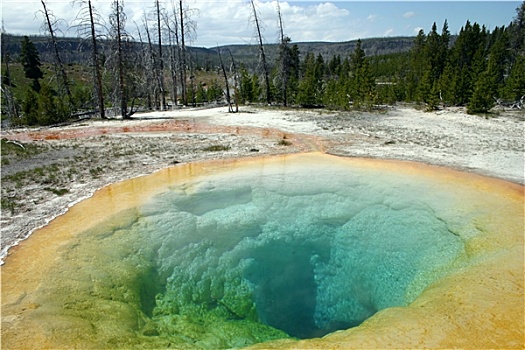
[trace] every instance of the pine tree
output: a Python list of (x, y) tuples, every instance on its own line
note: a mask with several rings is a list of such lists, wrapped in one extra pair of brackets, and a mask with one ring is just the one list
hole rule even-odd
[(252, 102), (258, 102), (262, 101), (262, 93), (263, 89), (261, 86), (260, 78), (257, 74), (253, 74), (251, 78), (252, 86), (251, 91), (252, 89), (253, 98)]
[[(475, 88), (476, 80), (485, 69), (485, 51), (487, 35), (485, 28), (481, 28), (477, 23), (472, 24), (468, 20), (463, 28), (462, 27), (454, 45), (449, 55), (448, 68), (447, 73), (451, 82), (445, 94), (450, 98), (452, 96), (454, 100), (454, 104), (461, 105), (467, 105)], [(443, 80), (440, 85), (444, 87)]]
[(54, 96), (54, 92), (48, 84), (43, 84), (39, 96), (39, 125), (50, 125), (55, 124), (61, 121), (61, 119), (57, 108), (57, 104)]
[(493, 89), (493, 77), (488, 69), (487, 71), (480, 75), (479, 79), (477, 81), (471, 98), (467, 106), (467, 113), (471, 114), (482, 113), (486, 113), (494, 106), (494, 101), (492, 97)]
[(30, 126), (34, 125), (38, 125), (39, 120), (39, 116), (38, 112), (39, 108), (38, 103), (38, 96), (36, 92), (32, 89), (27, 89), (24, 98), (22, 102), (22, 123)]
[(525, 54), (518, 57), (511, 70), (508, 78), (506, 82), (505, 90), (507, 98), (513, 101), (518, 101), (524, 98), (525, 94)]
[(43, 73), (40, 68), (41, 64), (39, 55), (38, 51), (32, 41), (29, 40), (28, 36), (24, 36), (24, 37), (21, 43), (21, 47), (20, 60), (22, 64), (24, 72), (26, 78), (32, 79), (32, 87), (34, 91), (39, 92), (40, 90), (40, 86), (39, 79), (43, 78)]
[(322, 86), (322, 59), (316, 59), (313, 53), (308, 53), (305, 58), (302, 65), (303, 67), (303, 76), (301, 82), (299, 83), (297, 99), (298, 103), (304, 106), (314, 106), (322, 102), (322, 95), (319, 90), (319, 87)]
[(252, 102), (254, 101), (253, 88), (252, 78), (246, 69), (243, 65), (241, 65), (240, 72), (240, 102), (244, 104), (245, 103)]
[(375, 79), (372, 75), (370, 67), (364, 51), (362, 48), (361, 40), (358, 40), (354, 51), (350, 57), (350, 74), (351, 78), (349, 82), (349, 93), (354, 103), (354, 105), (358, 107), (365, 101), (370, 107), (373, 101), (375, 83)]
[(459, 71), (457, 67), (449, 61), (446, 65), (442, 75), (440, 77), (438, 84), (440, 98), (445, 105), (455, 105), (459, 102), (456, 94), (457, 90), (457, 85), (458, 81), (457, 78), (459, 74)]
[(525, 0), (516, 10), (517, 14), (515, 18), (511, 24), (510, 32), (511, 40), (510, 44), (511, 46), (511, 50), (517, 55), (521, 55), (525, 53)]
[(423, 30), (420, 30), (417, 35), (410, 53), (409, 64), (409, 68), (408, 73), (406, 79), (407, 80), (406, 87), (406, 97), (407, 101), (413, 101), (418, 99), (418, 86), (420, 81), (423, 77), (426, 67), (425, 50), (426, 36)]
[(490, 72), (493, 92), (496, 98), (503, 95), (505, 81), (505, 77), (507, 74), (507, 68), (511, 60), (509, 46), (509, 40), (508, 33), (504, 27), (498, 28), (497, 26), (491, 35), (492, 46), (491, 44), (488, 59), (488, 69)]

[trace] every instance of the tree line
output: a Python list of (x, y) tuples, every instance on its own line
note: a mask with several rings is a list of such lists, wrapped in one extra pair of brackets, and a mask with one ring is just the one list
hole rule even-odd
[[(321, 54), (306, 53), (302, 62), (297, 46), (290, 46), (290, 38), (282, 38), (278, 57), (271, 74), (271, 85), (272, 101), (286, 105), (317, 106), (340, 109), (367, 108), (383, 104), (392, 104), (403, 101), (424, 104), (428, 110), (434, 110), (442, 106), (466, 106), (469, 113), (487, 113), (496, 103), (524, 109), (525, 87), (525, 1), (517, 10), (516, 18), (507, 26), (497, 27), (490, 31), (484, 26), (467, 21), (457, 36), (452, 36), (445, 21), (440, 33), (435, 22), (427, 35), (420, 29), (410, 52), (367, 57), (359, 39), (353, 53), (346, 57), (335, 55), (326, 60)], [(241, 68), (240, 75), (240, 101), (245, 102), (262, 101), (258, 75)]]
[[(41, 0), (45, 32), (54, 49), (51, 79), (45, 79), (37, 49), (27, 36), (22, 40), (19, 61), (29, 84), (17, 97), (13, 92), (17, 82), (11, 73), (11, 60), (8, 53), (3, 49), (2, 86), (2, 116), (8, 116), (13, 123), (30, 125), (59, 123), (85, 111), (95, 111), (102, 118), (118, 114), (127, 119), (140, 108), (150, 110), (165, 110), (170, 108), (224, 100), (233, 112), (238, 111), (238, 104), (257, 103), (310, 107), (320, 106), (336, 109), (371, 109), (378, 105), (393, 104), (400, 101), (424, 104), (429, 111), (444, 106), (466, 106), (469, 113), (486, 113), (496, 104), (508, 104), (522, 108), (525, 91), (525, 2), (518, 7), (516, 17), (508, 26), (497, 27), (490, 31), (484, 26), (467, 21), (456, 36), (451, 35), (446, 20), (439, 33), (435, 22), (427, 34), (422, 30), (416, 35), (411, 51), (367, 57), (359, 39), (351, 55), (326, 57), (311, 52), (301, 53), (298, 47), (284, 31), (284, 20), (277, 1), (276, 12), (280, 29), (277, 58), (268, 59), (260, 18), (254, 1), (250, 2), (259, 53), (260, 63), (257, 69), (247, 68), (230, 53), (217, 50), (219, 60), (212, 66), (198, 68), (186, 45), (196, 34), (196, 24), (193, 20), (194, 11), (181, 0), (166, 8), (157, 0), (152, 1), (150, 9), (143, 14), (142, 23), (134, 23), (138, 37), (132, 38), (126, 29), (128, 25), (122, 0), (112, 0), (112, 12), (106, 23), (89, 0), (78, 1), (80, 9), (74, 26), (91, 54), (89, 63), (84, 65), (89, 73), (72, 79), (61, 58), (56, 36), (56, 19), (44, 0)], [(208, 69), (213, 78), (206, 83), (198, 81), (200, 72)]]
[[(195, 101), (196, 88), (193, 73), (195, 69), (187, 52), (186, 44), (195, 34), (195, 23), (192, 19), (193, 11), (184, 1), (172, 2), (169, 8), (163, 7), (159, 0), (153, 0), (150, 9), (143, 14), (142, 23), (132, 23), (137, 27), (138, 38), (130, 36), (123, 0), (112, 0), (110, 18), (102, 18), (90, 0), (75, 1), (79, 6), (78, 16), (71, 25), (84, 41), (84, 45), (91, 54), (90, 61), (81, 63), (91, 72), (72, 78), (63, 64), (57, 42), (57, 19), (45, 1), (41, 0), (44, 32), (55, 49), (51, 73), (42, 69), (39, 53), (34, 44), (27, 36), (23, 38), (18, 62), (12, 62), (7, 51), (3, 49), (2, 86), (2, 115), (9, 116), (12, 123), (33, 125), (42, 124), (53, 124), (68, 120), (71, 116), (95, 110), (101, 118), (120, 114), (126, 120), (140, 108), (163, 110), (168, 109), (168, 99), (186, 105)], [(13, 76), (11, 67), (16, 63), (22, 64), (25, 80)], [(28, 85), (18, 96), (13, 92), (18, 84)]]

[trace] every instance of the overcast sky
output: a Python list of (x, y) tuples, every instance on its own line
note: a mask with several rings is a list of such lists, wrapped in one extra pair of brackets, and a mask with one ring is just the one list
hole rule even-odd
[[(508, 25), (516, 15), (516, 8), (522, 3), (518, 1), (402, 1), (280, 1), (280, 5), (286, 34), (295, 42), (310, 41), (346, 41), (361, 38), (399, 36), (414, 36), (421, 28), (427, 33), (435, 21), (440, 31), (446, 18), (451, 32), (456, 35), (467, 20), (485, 25), (490, 29), (503, 25)], [(249, 2), (244, 0), (185, 0), (186, 6), (195, 10), (192, 16), (197, 25), (196, 36), (191, 45), (195, 46), (212, 47), (217, 45), (255, 43), (253, 26), (250, 22), (251, 8)], [(43, 18), (39, 11), (42, 7), (39, 0), (1, 0), (2, 4), (2, 20), (6, 32), (16, 34), (41, 34)], [(267, 43), (276, 42), (278, 35), (276, 9), (276, 1), (263, 1), (257, 0), (256, 3), (264, 29), (263, 34)], [(46, 0), (47, 7), (54, 13), (55, 17), (62, 20), (63, 35), (75, 36), (75, 31), (66, 29), (76, 16), (80, 7), (67, 0)], [(142, 13), (152, 10), (154, 1), (124, 0), (124, 9), (128, 18), (126, 28), (133, 35), (137, 32), (135, 22), (142, 25)], [(109, 14), (111, 0), (92, 0), (93, 4), (105, 18)], [(164, 0), (160, 3), (170, 10), (172, 0)]]

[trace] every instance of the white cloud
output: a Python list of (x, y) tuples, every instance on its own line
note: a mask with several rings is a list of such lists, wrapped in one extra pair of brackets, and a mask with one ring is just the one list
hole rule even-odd
[[(346, 9), (342, 9), (331, 3), (324, 3), (302, 7), (288, 3), (282, 3), (281, 7), (285, 29), (285, 31), (291, 38), (294, 42), (305, 41), (339, 41), (348, 40), (349, 32), (356, 29), (350, 22), (350, 14)], [(273, 12), (268, 19), (273, 22), (270, 18), (276, 18)]]
[(404, 18), (409, 19), (415, 16), (416, 14), (415, 12), (411, 11), (407, 12), (406, 12), (401, 16)]
[(378, 16), (374, 14), (370, 14), (367, 18), (368, 21), (371, 22), (375, 22), (378, 17)]
[(383, 36), (390, 36), (394, 33), (394, 29), (392, 28), (387, 29), (384, 33)]
[(415, 27), (413, 30), (414, 35), (416, 35), (422, 30), (424, 30), (424, 28), (420, 27)]
[[(352, 20), (349, 11), (338, 6), (336, 2), (311, 3), (307, 2), (281, 1), (280, 5), (286, 34), (295, 42), (306, 41), (344, 41), (368, 36), (365, 18)], [(250, 3), (245, 0), (189, 0), (184, 2), (190, 7), (198, 10), (198, 14), (194, 14), (193, 18), (197, 24), (197, 38), (190, 44), (199, 46), (212, 47), (218, 44), (247, 43), (254, 43), (254, 27), (250, 21), (252, 11)], [(42, 7), (39, 0), (2, 0), (2, 16), (7, 32), (15, 34), (38, 34), (44, 18), (38, 12)], [(263, 24), (263, 33), (268, 43), (276, 42), (279, 35), (275, 0), (271, 1), (256, 0), (255, 3), (260, 15), (260, 19)], [(70, 0), (47, 0), (46, 4), (56, 17), (64, 20), (61, 28), (65, 35), (76, 36), (75, 30), (67, 30), (81, 8), (77, 5), (73, 5)], [(137, 38), (135, 21), (141, 28), (143, 12), (153, 10), (154, 0), (124, 0), (124, 8), (127, 18), (126, 30)], [(93, 4), (106, 21), (111, 11), (111, 0), (92, 0)], [(161, 0), (161, 4), (169, 9), (173, 0)], [(177, 7), (179, 1), (173, 1)], [(371, 14), (369, 21), (375, 18)]]

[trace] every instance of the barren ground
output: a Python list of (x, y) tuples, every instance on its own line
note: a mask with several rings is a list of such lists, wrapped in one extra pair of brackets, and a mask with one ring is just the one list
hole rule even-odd
[(222, 158), (232, 158), (311, 151), (321, 151), (342, 156), (383, 158), (415, 161), (450, 167), (524, 184), (524, 130), (525, 112), (499, 112), (487, 117), (467, 115), (463, 109), (452, 108), (428, 114), (409, 107), (397, 107), (378, 113), (355, 112), (333, 112), (322, 110), (281, 110), (270, 108), (243, 107), (239, 114), (229, 114), (226, 107), (202, 110), (185, 109), (136, 115), (134, 120), (88, 120), (67, 127), (50, 128), (2, 130), (2, 173), (1, 258), (5, 257), (8, 249), (75, 203), (90, 196), (98, 189), (111, 183), (146, 174), (180, 163)]

